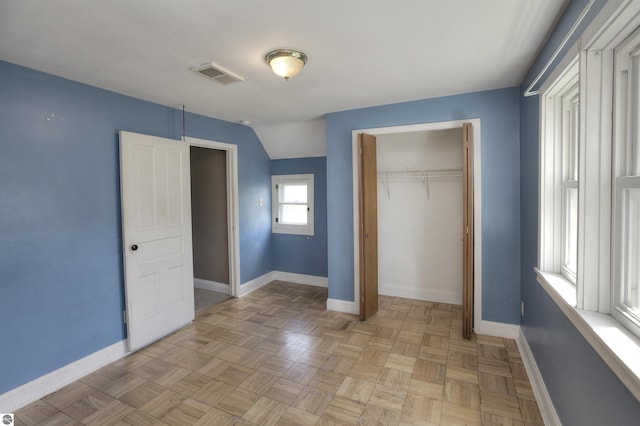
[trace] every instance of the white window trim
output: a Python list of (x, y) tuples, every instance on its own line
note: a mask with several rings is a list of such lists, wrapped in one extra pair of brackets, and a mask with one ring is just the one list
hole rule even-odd
[[(577, 260), (577, 205), (578, 181), (577, 173), (578, 165), (577, 156), (579, 145), (577, 138), (580, 130), (576, 127), (579, 123), (579, 92), (576, 74), (576, 81), (572, 88), (562, 96), (562, 105), (561, 109), (562, 119), (562, 190), (562, 204), (561, 208), (562, 214), (562, 248), (561, 273), (570, 281), (575, 285), (577, 269), (575, 263), (571, 269), (568, 262), (571, 255), (569, 251), (572, 243), (576, 244), (574, 254)], [(568, 202), (570, 189), (575, 191), (576, 214), (575, 221), (576, 233), (573, 242), (571, 237), (569, 223), (570, 213)]]
[(611, 268), (611, 206), (612, 112), (613, 87), (612, 82), (613, 75), (612, 71), (613, 57), (611, 51), (589, 49), (580, 53), (580, 62), (581, 74), (580, 85), (581, 101), (579, 163), (579, 192), (578, 209), (579, 213), (578, 236), (579, 245), (578, 256), (578, 272), (577, 299), (579, 308), (609, 314), (610, 310)]
[(578, 61), (574, 60), (560, 76), (557, 80), (541, 97), (541, 116), (540, 171), (540, 225), (539, 264), (542, 270), (561, 274), (575, 287), (575, 278), (563, 265), (565, 222), (565, 206), (563, 193), (566, 186), (562, 160), (564, 156), (564, 144), (556, 142), (564, 138), (560, 124), (563, 119), (564, 108), (563, 103), (567, 96), (572, 97), (576, 95), (578, 80)]
[[(314, 174), (298, 174), (294, 175), (272, 175), (272, 233), (290, 234), (299, 235), (314, 236)], [(279, 209), (279, 193), (278, 186), (284, 184), (291, 184), (294, 183), (299, 183), (307, 185), (307, 205), (308, 209), (307, 216), (307, 225), (302, 225), (283, 224), (277, 221)]]
[[(612, 300), (611, 275), (612, 249), (611, 245), (612, 179), (611, 163), (612, 155), (613, 50), (640, 25), (640, 2), (633, 0), (615, 0), (608, 2), (579, 40), (577, 46), (580, 50), (580, 65), (582, 70), (580, 77), (581, 111), (579, 175), (578, 286), (577, 294), (566, 278), (557, 273), (548, 272), (553, 263), (550, 259), (553, 254), (553, 245), (549, 246), (549, 217), (544, 217), (549, 208), (548, 202), (550, 194), (543, 192), (550, 174), (546, 172), (542, 154), (550, 147), (544, 145), (546, 132), (544, 116), (544, 103), (541, 97), (540, 191), (539, 268), (535, 269), (540, 284), (588, 342), (636, 398), (640, 401), (640, 339), (609, 314)], [(584, 166), (587, 162), (599, 164), (600, 168), (592, 175), (593, 169), (586, 175)], [(561, 60), (561, 64), (568, 64), (572, 61), (566, 57)], [(575, 55), (576, 50), (572, 49), (568, 56)], [(548, 251), (541, 250), (543, 246), (550, 247)], [(562, 75), (554, 71), (551, 76)], [(603, 202), (607, 211), (603, 212)], [(591, 260), (585, 265), (585, 259)]]

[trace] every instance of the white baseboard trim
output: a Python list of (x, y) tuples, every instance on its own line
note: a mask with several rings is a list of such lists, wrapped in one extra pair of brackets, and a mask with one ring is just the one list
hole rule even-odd
[(521, 326), (517, 325), (483, 320), (480, 320), (474, 324), (474, 333), (496, 337), (507, 338), (516, 340), (519, 338)]
[[(0, 412), (11, 413), (95, 371), (129, 354), (127, 340), (125, 339), (47, 374), (0, 395)], [(328, 287), (328, 278), (276, 271), (271, 271), (240, 286), (239, 296), (243, 296), (275, 280), (287, 281), (302, 284), (324, 287)], [(194, 278), (194, 287), (229, 294), (229, 285), (201, 279)], [(354, 302), (335, 301), (347, 305), (354, 304)]]
[(238, 291), (238, 297), (244, 296), (252, 292), (269, 283), (274, 280), (274, 273), (275, 272), (271, 271), (267, 273), (254, 279), (241, 284)]
[(306, 285), (309, 285), (321, 287), (328, 288), (328, 278), (324, 277), (309, 275), (294, 273), (279, 271), (273, 271), (273, 279), (283, 281)]
[(208, 280), (198, 278), (194, 278), (194, 287), (197, 288), (216, 292), (226, 294), (230, 294), (229, 290), (230, 288), (229, 284), (226, 284)]
[(327, 310), (331, 310), (334, 311), (347, 313), (359, 315), (359, 306), (354, 302), (328, 298), (327, 301)]
[(238, 297), (244, 296), (273, 281), (283, 281), (306, 285), (310, 285), (328, 288), (328, 278), (316, 276), (278, 271), (272, 271), (240, 285)]
[(125, 339), (60, 368), (0, 395), (0, 412), (7, 413), (14, 412), (23, 407), (51, 393), (56, 391), (69, 384), (123, 357), (128, 354), (128, 347), (127, 340)]
[(521, 328), (517, 341), (518, 347), (523, 360), (524, 365), (531, 383), (532, 389), (539, 407), (541, 415), (545, 425), (550, 426), (561, 426), (561, 422), (550, 397), (529, 345)]
[(378, 290), (380, 295), (390, 296), (443, 303), (461, 305), (462, 303), (462, 295), (458, 293), (435, 290), (404, 287), (400, 287), (392, 284), (383, 284), (381, 283)]

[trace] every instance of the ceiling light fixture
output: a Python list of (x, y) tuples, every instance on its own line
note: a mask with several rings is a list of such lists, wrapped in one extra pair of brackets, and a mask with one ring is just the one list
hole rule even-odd
[(278, 49), (270, 52), (265, 56), (265, 60), (272, 69), (275, 74), (282, 77), (286, 80), (298, 74), (305, 64), (307, 60), (307, 56), (305, 53), (291, 49)]

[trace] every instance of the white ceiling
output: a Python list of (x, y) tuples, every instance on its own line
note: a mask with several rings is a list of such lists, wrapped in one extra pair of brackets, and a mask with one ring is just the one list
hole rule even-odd
[[(1, 0), (0, 5), (0, 59), (128, 95), (179, 108), (184, 104), (189, 111), (234, 122), (249, 120), (272, 158), (324, 155), (324, 132), (316, 132), (306, 141), (299, 138), (308, 129), (318, 129), (325, 113), (363, 107), (519, 85), (567, 0), (147, 0)], [(297, 48), (310, 57), (301, 74), (287, 82), (273, 74), (264, 61), (264, 55), (275, 48)], [(225, 86), (194, 73), (189, 69), (211, 61), (245, 78), (243, 82)]]

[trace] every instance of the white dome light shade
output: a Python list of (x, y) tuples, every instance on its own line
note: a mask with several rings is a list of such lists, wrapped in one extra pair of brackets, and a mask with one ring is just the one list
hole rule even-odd
[(283, 77), (287, 80), (300, 72), (307, 60), (306, 54), (292, 49), (279, 49), (271, 52), (266, 55), (265, 59), (276, 75)]

